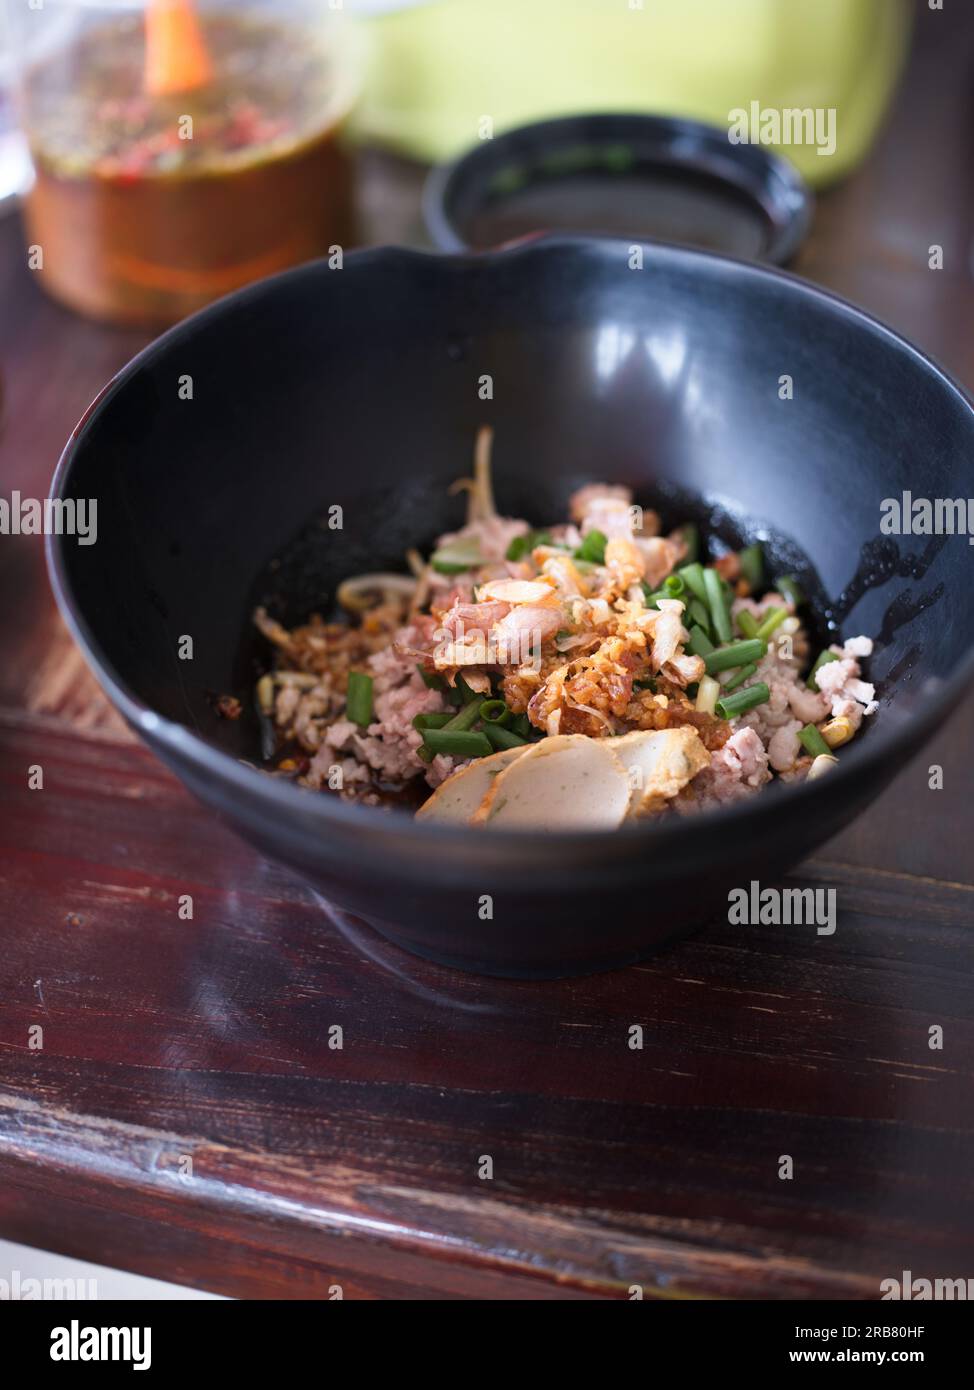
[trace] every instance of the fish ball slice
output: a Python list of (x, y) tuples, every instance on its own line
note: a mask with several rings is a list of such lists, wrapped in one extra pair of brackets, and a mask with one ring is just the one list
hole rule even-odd
[(629, 818), (650, 815), (661, 809), (665, 802), (675, 797), (710, 760), (710, 756), (703, 744), (696, 729), (690, 726), (657, 731), (638, 731), (608, 740), (609, 747), (626, 769), (630, 787)]
[(627, 772), (603, 740), (577, 735), (560, 735), (547, 738), (531, 746), (529, 750), (496, 778), (471, 822), (491, 828), (543, 830), (616, 829), (625, 818), (631, 798)]
[(468, 822), (487, 794), (498, 774), (528, 750), (528, 744), (521, 747), (505, 749), (475, 760), (446, 778), (416, 813), (416, 819), (446, 823), (463, 824)]

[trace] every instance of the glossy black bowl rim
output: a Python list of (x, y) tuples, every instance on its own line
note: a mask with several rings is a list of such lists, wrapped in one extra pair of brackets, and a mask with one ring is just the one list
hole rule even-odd
[[(762, 145), (747, 145), (735, 159), (734, 151), (743, 147), (731, 145), (723, 128), (698, 120), (659, 113), (620, 111), (599, 111), (573, 114), (522, 124), (474, 145), (450, 161), (431, 168), (422, 192), (422, 213), (430, 236), (438, 249), (451, 253), (473, 251), (452, 211), (452, 199), (458, 186), (467, 180), (476, 182), (480, 171), (488, 172), (506, 148), (549, 137), (554, 148), (576, 129), (587, 129), (590, 140), (601, 131), (614, 142), (625, 137), (625, 131), (656, 139), (664, 152), (667, 146), (682, 146), (671, 162), (674, 168), (710, 175), (759, 206), (772, 225), (765, 249), (757, 259), (762, 264), (787, 264), (805, 238), (811, 224), (814, 196), (796, 166), (776, 151)], [(656, 239), (632, 237), (633, 244)], [(685, 147), (689, 142), (695, 147), (692, 156)]]
[[(267, 773), (206, 742), (187, 727), (158, 714), (128, 687), (96, 640), (70, 592), (63, 555), (70, 537), (49, 533), (45, 545), (49, 577), (60, 612), (93, 673), (126, 719), (149, 744), (157, 743), (176, 763), (184, 761), (242, 798), (263, 802), (271, 825), (275, 811), (298, 813), (325, 833), (329, 827), (365, 833), (395, 828), (400, 840), (421, 852), (437, 841), (456, 850), (471, 841), (471, 829), (416, 820), (404, 813), (388, 813), (311, 791)], [(953, 708), (974, 680), (974, 649), (962, 656), (955, 671), (924, 697), (924, 708), (891, 732), (877, 731), (861, 744), (853, 743), (827, 777), (781, 789), (779, 807), (796, 815), (812, 815), (839, 800), (842, 788), (853, 798), (856, 779), (908, 748), (912, 753)], [(749, 822), (757, 835), (769, 797), (760, 795), (694, 817), (626, 824), (612, 831), (552, 831), (492, 830), (487, 838), (495, 852), (543, 845), (551, 858), (564, 850), (566, 875), (571, 876), (571, 856), (580, 850), (652, 844), (661, 853), (700, 834), (703, 826), (716, 835), (731, 825), (743, 832)], [(781, 269), (691, 248), (644, 241), (653, 257), (674, 264), (713, 264), (726, 275), (777, 279), (791, 292), (822, 303), (907, 354), (957, 396), (974, 420), (974, 400), (944, 369), (892, 329), (848, 301)], [(272, 292), (276, 284), (318, 274), (327, 262), (320, 260), (287, 270), (227, 295), (174, 326), (149, 344), (114, 375), (85, 411), (63, 450), (51, 484), (51, 499), (63, 497), (74, 457), (92, 422), (107, 410), (115, 393), (164, 350), (194, 332), (199, 324), (219, 317), (230, 303), (237, 305)], [(376, 247), (353, 252), (345, 257), (345, 269), (393, 262), (405, 267), (438, 260), (452, 270), (561, 252), (617, 258), (628, 253), (629, 240), (561, 236), (533, 239), (498, 251), (450, 257), (403, 247)]]

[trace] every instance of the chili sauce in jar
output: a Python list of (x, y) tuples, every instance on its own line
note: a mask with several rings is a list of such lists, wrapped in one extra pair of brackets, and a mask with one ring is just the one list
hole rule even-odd
[[(348, 33), (314, 5), (233, 6), (180, 0), (153, 0), (133, 8), (51, 0), (35, 13), (33, 58), (21, 73), (21, 110), (36, 175), (25, 205), (27, 236), (45, 287), (57, 299), (86, 315), (115, 322), (165, 326), (245, 283), (349, 245), (354, 236), (351, 168), (342, 133), (355, 93), (355, 54)], [(60, 18), (43, 42), (44, 15)]]

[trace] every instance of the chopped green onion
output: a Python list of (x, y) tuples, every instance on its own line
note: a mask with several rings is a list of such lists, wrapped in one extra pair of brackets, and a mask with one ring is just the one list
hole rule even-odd
[(413, 727), (422, 733), (431, 728), (441, 728), (450, 722), (452, 716), (447, 712), (437, 712), (435, 713), (421, 713), (415, 716), (412, 721)]
[(351, 671), (348, 677), (346, 704), (346, 713), (348, 720), (364, 728), (373, 721), (373, 677), (361, 672)]
[(538, 546), (552, 544), (552, 537), (548, 531), (530, 531), (516, 537), (511, 541), (506, 553), (506, 560), (513, 562), (520, 561), (528, 555)]
[(736, 672), (732, 678), (723, 685), (722, 689), (724, 693), (729, 693), (737, 688), (752, 677), (758, 669), (756, 663), (750, 663)]
[(766, 683), (760, 682), (717, 700), (715, 711), (720, 718), (731, 719), (769, 700), (770, 692)]
[(501, 699), (491, 699), (485, 701), (480, 705), (479, 716), (484, 723), (501, 727), (509, 727), (513, 716), (505, 701)]
[(451, 728), (429, 729), (425, 731), (425, 746), (434, 754), (448, 754), (468, 758), (487, 756), (493, 751), (492, 746), (485, 734), (468, 730)]
[(715, 650), (713, 644), (703, 629), (697, 626), (691, 626), (689, 638), (685, 648), (694, 655), (705, 657)]
[(656, 691), (656, 683), (655, 678), (639, 678), (634, 680), (633, 685), (633, 689)]
[[(686, 594), (678, 595), (666, 587), (652, 592), (643, 582), (644, 603), (646, 607), (657, 608), (660, 600), (683, 602), (686, 607)], [(704, 612), (704, 626), (709, 627), (709, 614)]]
[(446, 545), (433, 552), (430, 562), (435, 571), (448, 575), (465, 572), (484, 563), (478, 539), (473, 538), (468, 540), (459, 539), (451, 544)]
[(805, 602), (805, 595), (795, 576), (787, 575), (781, 577), (774, 583), (778, 592), (797, 609)]
[(686, 586), (684, 579), (678, 574), (672, 574), (665, 579), (663, 586), (669, 597), (676, 599), (680, 598), (685, 594)]
[(701, 627), (709, 636), (710, 624), (710, 616), (705, 604), (695, 597), (691, 597), (686, 607), (686, 614), (691, 623)]
[(706, 603), (707, 597), (703, 567), (695, 562), (684, 566), (676, 571), (677, 575), (683, 579), (685, 584), (700, 601)]
[(594, 529), (588, 532), (583, 539), (581, 546), (574, 551), (575, 558), (599, 565), (604, 563), (605, 552), (607, 537), (600, 530)]
[(458, 713), (451, 718), (444, 728), (450, 731), (463, 731), (471, 729), (480, 716), (480, 709), (483, 702), (482, 697), (476, 695), (473, 700), (462, 706)]
[(500, 750), (522, 746), (528, 742), (527, 738), (521, 736), (510, 729), (502, 727), (495, 723), (486, 723), (484, 730), (486, 737), (495, 750)]
[(831, 749), (816, 726), (812, 724), (808, 724), (799, 731), (798, 737), (804, 748), (812, 757), (825, 756), (833, 756)]
[(742, 609), (734, 616), (738, 626), (746, 638), (752, 639), (757, 636), (759, 625), (754, 615), (748, 610)]
[(443, 692), (445, 688), (445, 683), (442, 677), (438, 674), (427, 671), (422, 664), (418, 664), (416, 668), (424, 683), (429, 688)]
[(721, 687), (715, 678), (705, 675), (698, 684), (698, 689), (695, 701), (695, 707), (697, 711), (712, 714), (714, 713), (717, 699), (721, 692)]
[(769, 638), (788, 615), (787, 609), (780, 607), (774, 607), (765, 611), (757, 630), (756, 636), (765, 640)]
[(686, 547), (686, 563), (692, 563), (698, 560), (700, 549), (699, 530), (695, 524), (687, 523), (678, 529)]
[(819, 691), (819, 687), (816, 679), (818, 670), (823, 666), (839, 659), (839, 655), (827, 649), (819, 655), (812, 667), (806, 682), (807, 688), (814, 691)]
[(720, 671), (747, 664), (760, 659), (767, 653), (767, 643), (760, 639), (750, 639), (731, 643), (715, 650), (705, 656), (706, 673), (712, 675)]
[(522, 713), (514, 717), (511, 729), (526, 740), (531, 737), (535, 730), (526, 713)]
[(728, 609), (719, 574), (712, 568), (703, 569), (704, 582), (706, 593), (706, 601), (710, 610), (713, 630), (719, 642), (725, 643), (732, 640), (733, 634)]
[(759, 543), (755, 543), (740, 551), (738, 556), (741, 572), (748, 584), (752, 593), (763, 589), (764, 573), (763, 548)]
[(454, 706), (466, 705), (472, 700), (484, 698), (477, 695), (467, 684), (462, 675), (458, 675), (453, 687), (444, 683), (444, 693), (448, 703)]

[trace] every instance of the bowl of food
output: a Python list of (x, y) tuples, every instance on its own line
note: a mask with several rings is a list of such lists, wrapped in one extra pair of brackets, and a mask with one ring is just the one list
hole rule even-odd
[(910, 523), (910, 501), (964, 498), (974, 410), (960, 388), (912, 346), (850, 305), (783, 273), (688, 249), (557, 237), (482, 256), (445, 257), (387, 248), (306, 266), (237, 292), (163, 335), (105, 387), (68, 442), (52, 490), (66, 518), (84, 500), (97, 502), (97, 543), (81, 544), (66, 525), (48, 541), (51, 576), (61, 609), (98, 678), (127, 720), (197, 795), (263, 851), (301, 872), (337, 910), (357, 916), (409, 950), (466, 969), (532, 978), (630, 963), (727, 908), (728, 892), (783, 873), (862, 811), (941, 722), (973, 673), (974, 615), (963, 600), (968, 537)]

